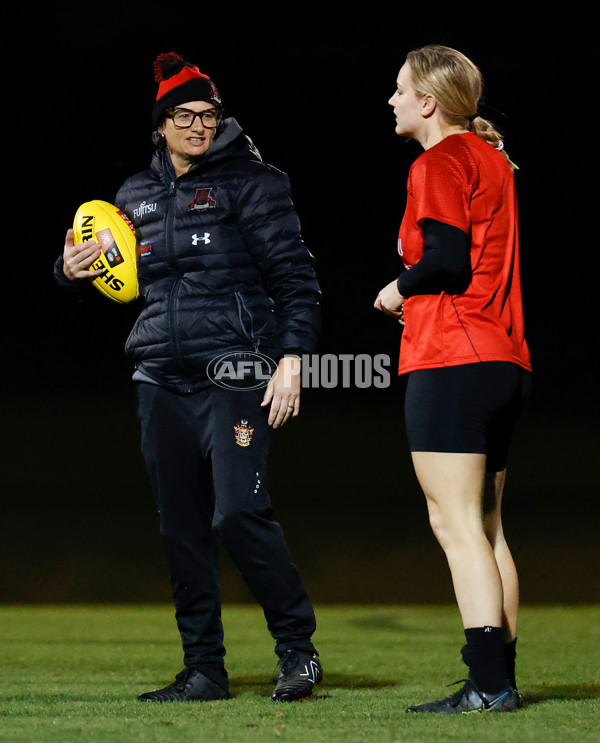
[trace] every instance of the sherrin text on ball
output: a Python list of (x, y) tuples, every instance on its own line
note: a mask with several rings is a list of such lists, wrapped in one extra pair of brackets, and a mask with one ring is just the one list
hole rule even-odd
[(137, 274), (136, 233), (133, 225), (125, 214), (112, 204), (99, 200), (92, 200), (82, 204), (76, 212), (73, 225), (75, 244), (91, 240), (99, 242), (102, 252), (98, 259), (90, 266), (90, 270), (102, 272), (91, 282), (100, 292), (115, 302), (123, 304), (131, 302), (139, 296), (139, 288)]

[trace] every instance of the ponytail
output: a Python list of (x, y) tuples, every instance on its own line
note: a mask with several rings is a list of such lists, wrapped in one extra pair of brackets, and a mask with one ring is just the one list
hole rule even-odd
[(509, 166), (513, 171), (519, 169), (517, 165), (511, 160), (504, 148), (504, 142), (500, 133), (495, 127), (493, 123), (479, 115), (469, 118), (468, 125), (468, 129), (484, 141), (492, 146), (496, 149), (502, 152)]

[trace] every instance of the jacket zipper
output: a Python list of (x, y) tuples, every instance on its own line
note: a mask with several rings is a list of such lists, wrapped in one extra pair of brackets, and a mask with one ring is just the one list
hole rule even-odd
[(185, 370), (185, 365), (179, 342), (178, 332), (177, 328), (175, 307), (181, 281), (181, 276), (177, 275), (175, 268), (175, 263), (173, 239), (173, 229), (174, 215), (176, 204), (175, 198), (177, 190), (177, 185), (176, 181), (171, 181), (169, 189), (169, 198), (165, 229), (165, 236), (170, 265), (175, 275), (175, 279), (170, 291), (168, 307), (170, 331), (174, 359), (181, 369)]

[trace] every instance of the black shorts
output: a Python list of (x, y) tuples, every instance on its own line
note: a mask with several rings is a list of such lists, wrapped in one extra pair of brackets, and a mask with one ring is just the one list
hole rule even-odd
[(410, 450), (439, 452), (478, 453), (487, 455), (487, 471), (496, 472), (505, 469), (513, 430), (531, 387), (531, 374), (517, 365), (509, 362), (484, 362), (472, 364), (412, 371), (408, 378), (405, 403), (405, 418)]

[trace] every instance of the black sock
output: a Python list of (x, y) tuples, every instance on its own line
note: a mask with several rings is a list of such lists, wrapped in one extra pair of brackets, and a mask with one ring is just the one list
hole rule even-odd
[(505, 689), (509, 684), (505, 663), (504, 648), (504, 630), (500, 627), (487, 627), (470, 628), (465, 630), (467, 645), (461, 649), (463, 660), (469, 668), (469, 678), (477, 687), (480, 691), (495, 694)]
[(504, 648), (505, 665), (509, 682), (510, 682), (513, 689), (517, 690), (515, 669), (516, 661), (516, 647), (517, 637), (511, 642), (505, 643)]

